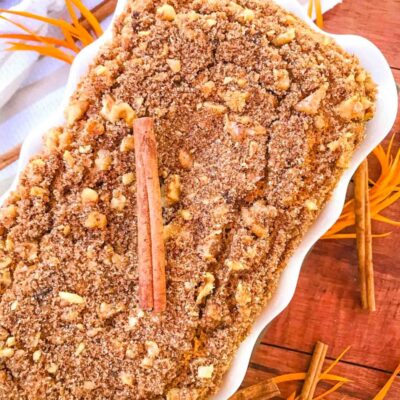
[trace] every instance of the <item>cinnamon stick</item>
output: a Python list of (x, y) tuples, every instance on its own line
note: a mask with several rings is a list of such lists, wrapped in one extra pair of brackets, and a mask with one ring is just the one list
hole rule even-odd
[(314, 351), (311, 361), (302, 390), (300, 397), (301, 400), (312, 400), (316, 389), (325, 359), (328, 347), (327, 345), (321, 342), (317, 342)]
[(372, 254), (372, 244), (371, 211), (369, 195), (369, 185), (368, 162), (366, 158), (365, 162), (366, 166), (365, 179), (366, 183), (365, 185), (366, 189), (365, 196), (365, 272), (367, 299), (367, 307), (369, 311), (376, 311), (375, 293), (374, 274)]
[(153, 120), (149, 118), (138, 118), (134, 123), (136, 167), (137, 180), (138, 240), (139, 297), (139, 301), (142, 308), (147, 309), (153, 308), (155, 312), (161, 312), (165, 310), (166, 306), (165, 248), (164, 243), (160, 184), (159, 180), (156, 141), (153, 128)]
[[(117, 0), (103, 0), (103, 1), (90, 10), (97, 20), (101, 22), (103, 20), (114, 12), (117, 4)], [(79, 20), (79, 21), (83, 27), (87, 30), (88, 30), (92, 29), (88, 21), (83, 17), (82, 16)]]
[(355, 222), (357, 245), (357, 249), (358, 265), (362, 308), (371, 311), (375, 311), (374, 275), (373, 271), (372, 252), (371, 212), (370, 211), (368, 177), (368, 163), (365, 159), (357, 170), (354, 176), (354, 192)]
[(230, 400), (264, 400), (271, 399), (281, 395), (279, 389), (274, 381), (271, 378), (270, 380), (266, 380), (251, 386), (242, 389), (236, 392), (233, 396), (228, 399)]
[(5, 168), (9, 165), (16, 161), (19, 157), (20, 152), (21, 148), (21, 144), (19, 144), (7, 152), (0, 155), (0, 170), (4, 169)]
[(147, 193), (145, 171), (145, 166), (141, 152), (141, 150), (135, 145), (136, 170), (137, 204), (138, 250), (139, 293), (139, 303), (142, 309), (148, 310), (152, 309), (154, 304), (153, 297), (153, 276), (152, 265), (151, 242), (150, 226), (148, 197)]

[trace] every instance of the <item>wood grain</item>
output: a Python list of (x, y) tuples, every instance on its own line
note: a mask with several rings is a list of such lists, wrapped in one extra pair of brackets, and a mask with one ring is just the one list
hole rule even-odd
[[(295, 372), (302, 372), (306, 371), (311, 358), (311, 354), (299, 352), (267, 345), (260, 345), (257, 352), (252, 356), (250, 367), (241, 387), (246, 387), (254, 384), (262, 380), (283, 374)], [(330, 400), (351, 400), (355, 399), (362, 400), (372, 399), (375, 395), (390, 377), (390, 373), (346, 362), (340, 362), (332, 371), (331, 373), (346, 377), (352, 381), (344, 385), (338, 392), (327, 397)], [(283, 383), (278, 386), (284, 398), (296, 390), (300, 393), (302, 382), (291, 382), (289, 383)], [(388, 395), (387, 400), (398, 400), (400, 391), (400, 380), (395, 382)], [(317, 385), (316, 396), (327, 390), (334, 384), (330, 382), (324, 381)], [(331, 353), (332, 357), (327, 358), (323, 368), (326, 369), (332, 361), (339, 353)]]
[(400, 15), (400, 0), (345, 0), (340, 4), (324, 16), (324, 29), (329, 32), (344, 34), (354, 34), (363, 36), (375, 43), (383, 52), (387, 58), (391, 66), (395, 68), (400, 68), (400, 25), (399, 21)]

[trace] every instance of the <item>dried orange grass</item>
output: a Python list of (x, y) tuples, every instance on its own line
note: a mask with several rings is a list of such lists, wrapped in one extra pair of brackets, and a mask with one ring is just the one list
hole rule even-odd
[[(378, 161), (380, 166), (380, 174), (376, 182), (370, 180), (371, 187), (369, 189), (369, 193), (371, 212), (371, 219), (395, 226), (400, 226), (400, 221), (396, 221), (381, 214), (382, 211), (400, 199), (400, 149), (393, 155), (393, 142), (396, 135), (393, 135), (386, 150), (380, 145), (374, 149), (371, 155), (375, 157)], [(342, 233), (342, 231), (355, 225), (354, 206), (354, 199), (350, 199), (345, 205), (341, 215), (337, 221), (322, 238), (325, 239), (339, 239), (356, 238), (355, 232), (346, 233)], [(381, 236), (388, 236), (390, 232), (379, 235), (373, 235), (376, 237)]]
[[(347, 383), (352, 382), (350, 379), (337, 375), (330, 374), (331, 370), (339, 363), (352, 346), (349, 346), (323, 371), (319, 377), (318, 382), (323, 381), (328, 381), (337, 382), (332, 387), (314, 398), (313, 400), (322, 400), (327, 396), (335, 392)], [(400, 364), (399, 364), (387, 382), (379, 392), (372, 400), (384, 400), (395, 379), (400, 373)], [(278, 376), (272, 379), (277, 384), (294, 381), (301, 381), (305, 380), (307, 374), (305, 373), (292, 373)], [(286, 400), (299, 400), (300, 396), (295, 391), (288, 396)]]
[[(39, 35), (22, 24), (0, 15), (0, 18), (9, 22), (28, 33), (19, 33), (1, 34), (0, 39), (19, 40), (17, 41), (8, 41), (9, 46), (6, 50), (11, 51), (34, 51), (44, 56), (49, 56), (63, 61), (68, 63), (72, 63), (74, 56), (84, 47), (91, 43), (103, 33), (102, 29), (99, 22), (89, 9), (88, 10), (80, 0), (65, 0), (67, 9), (71, 18), (71, 22), (67, 22), (63, 20), (37, 15), (29, 12), (0, 9), (0, 13), (22, 16), (26, 18), (44, 22), (60, 29), (65, 39), (61, 39)], [(89, 30), (79, 21), (76, 11), (77, 10), (90, 26)]]

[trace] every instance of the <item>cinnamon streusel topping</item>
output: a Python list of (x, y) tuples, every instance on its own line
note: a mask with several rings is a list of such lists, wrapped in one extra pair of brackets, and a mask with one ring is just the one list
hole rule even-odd
[[(0, 399), (149, 399), (192, 400), (205, 398), (216, 392), (237, 348), (274, 291), (288, 259), (330, 195), (364, 133), (366, 121), (374, 114), (375, 86), (356, 58), (269, 0), (245, 0), (238, 2), (219, 0), (161, 1), (132, 0), (115, 24), (114, 40), (103, 47), (73, 96), (66, 111), (66, 124), (45, 133), (45, 151), (32, 159), (22, 173), (18, 187), (0, 210)], [(136, 198), (133, 120), (144, 115), (154, 118), (163, 202), (164, 233), (167, 257), (167, 312), (157, 315), (138, 309)]]

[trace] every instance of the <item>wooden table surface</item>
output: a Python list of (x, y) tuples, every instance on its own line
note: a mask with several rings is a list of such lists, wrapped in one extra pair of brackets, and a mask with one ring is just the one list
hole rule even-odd
[[(254, 353), (247, 374), (243, 383), (244, 387), (280, 374), (306, 371), (314, 345), (319, 339), (329, 345), (328, 359), (335, 359), (348, 345), (353, 346), (334, 371), (353, 380), (334, 394), (329, 395), (327, 399), (372, 399), (385, 383), (400, 361), (400, 228), (373, 223), (373, 230), (377, 232), (392, 231), (391, 237), (373, 239), (377, 308), (375, 313), (362, 312), (359, 305), (360, 296), (357, 279), (357, 263), (355, 240), (319, 240), (304, 263), (295, 295), (289, 307), (269, 326)], [(346, 0), (325, 16), (325, 30), (334, 33), (348, 33), (361, 35), (373, 41), (383, 52), (387, 58), (397, 82), (400, 83), (400, 0)], [(386, 398), (392, 400), (400, 400), (400, 378), (397, 378)], [(400, 200), (383, 213), (400, 221)], [(283, 396), (288, 396), (294, 389), (302, 387), (294, 383), (280, 385)], [(329, 388), (330, 384), (322, 382), (317, 389), (317, 394)], [(392, 132), (400, 132), (399, 115)], [(395, 144), (400, 145), (399, 133)]]

